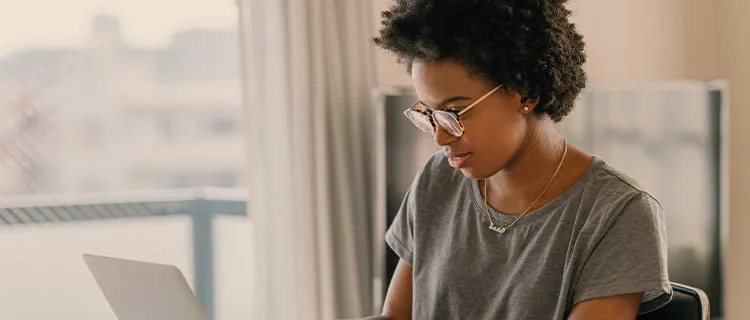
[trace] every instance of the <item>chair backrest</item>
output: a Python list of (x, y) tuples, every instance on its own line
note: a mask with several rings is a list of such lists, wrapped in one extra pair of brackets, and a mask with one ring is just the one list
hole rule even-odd
[(671, 301), (661, 308), (648, 313), (638, 316), (636, 320), (710, 320), (710, 307), (708, 297), (702, 290), (681, 284), (677, 283), (671, 283), (672, 288), (674, 293)]

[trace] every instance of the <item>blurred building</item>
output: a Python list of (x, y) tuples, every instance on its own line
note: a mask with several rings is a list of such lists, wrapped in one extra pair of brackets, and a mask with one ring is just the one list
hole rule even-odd
[(0, 194), (80, 192), (201, 186), (235, 187), (243, 186), (244, 148), (241, 126), (241, 96), (239, 78), (237, 35), (235, 30), (186, 30), (175, 35), (170, 45), (159, 50), (138, 48), (128, 45), (118, 19), (110, 16), (98, 16), (93, 19), (89, 41), (82, 48), (31, 48), (0, 60), (0, 116), (1, 120), (0, 141)]

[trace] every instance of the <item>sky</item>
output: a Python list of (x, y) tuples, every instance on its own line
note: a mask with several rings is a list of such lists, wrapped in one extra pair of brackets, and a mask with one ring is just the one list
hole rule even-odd
[(83, 44), (89, 35), (92, 17), (99, 13), (113, 14), (120, 19), (124, 37), (132, 44), (142, 46), (165, 46), (176, 31), (197, 27), (207, 27), (214, 28), (235, 26), (237, 21), (237, 14), (235, 0), (0, 0), (0, 59), (16, 51), (33, 46), (53, 47), (66, 46), (77, 46)]

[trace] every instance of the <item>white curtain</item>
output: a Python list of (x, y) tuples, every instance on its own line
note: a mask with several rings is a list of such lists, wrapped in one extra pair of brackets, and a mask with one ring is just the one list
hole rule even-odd
[(245, 103), (251, 197), (248, 206), (249, 214), (254, 223), (256, 257), (253, 300), (255, 320), (319, 319), (324, 320), (362, 316), (372, 312), (372, 245), (370, 228), (371, 206), (367, 154), (370, 148), (371, 108), (370, 90), (374, 82), (370, 25), (371, 5), (369, 1), (348, 0), (239, 0)]

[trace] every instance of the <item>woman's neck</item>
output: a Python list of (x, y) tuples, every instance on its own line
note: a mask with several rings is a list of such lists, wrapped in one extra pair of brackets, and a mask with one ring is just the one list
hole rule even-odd
[[(502, 212), (513, 214), (520, 214), (537, 198), (553, 177), (562, 159), (563, 165), (554, 180), (560, 179), (566, 166), (562, 158), (565, 146), (565, 140), (559, 135), (551, 121), (539, 121), (532, 130), (523, 145), (525, 146), (502, 170), (487, 179), (490, 183), (487, 187), (488, 200), (492, 207)], [(544, 205), (554, 189), (552, 186), (531, 210)], [(557, 181), (552, 181), (553, 185), (558, 185)]]

